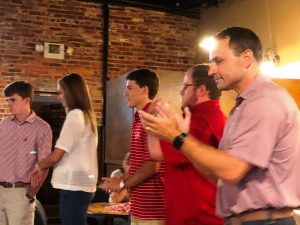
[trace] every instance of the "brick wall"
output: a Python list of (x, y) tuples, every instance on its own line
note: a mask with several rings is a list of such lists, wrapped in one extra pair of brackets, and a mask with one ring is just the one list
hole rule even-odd
[[(0, 67), (0, 85), (1, 93), (4, 86), (9, 82), (17, 80), (25, 80), (33, 84), (35, 90), (44, 91), (56, 91), (56, 81), (64, 74), (70, 72), (75, 72), (83, 75), (88, 81), (93, 97), (98, 118), (100, 118), (101, 102), (101, 59), (102, 33), (101, 6), (98, 4), (86, 3), (78, 1), (38, 0), (0, 0), (0, 15), (1, 19), (0, 28), (0, 52), (1, 56)], [(35, 51), (35, 44), (42, 44), (45, 42), (51, 42), (64, 44), (74, 48), (74, 56), (65, 55), (65, 60), (49, 59), (44, 58), (42, 54)], [(3, 97), (1, 94), (1, 115), (9, 113), (3, 104)]]
[[(10, 82), (17, 80), (25, 80), (33, 84), (36, 91), (56, 91), (56, 80), (67, 72), (75, 72), (84, 76), (88, 82), (92, 96), (98, 120), (100, 121), (102, 109), (102, 85), (101, 81), (102, 61), (102, 42), (103, 23), (102, 4), (95, 1), (88, 1), (70, 0), (66, 1), (58, 0), (0, 0), (0, 89), (1, 93), (4, 86)], [(197, 45), (200, 27), (200, 22), (196, 20), (155, 11), (121, 6), (110, 6), (109, 76), (117, 76), (135, 68), (144, 67), (160, 70), (182, 71), (191, 65), (199, 61), (199, 51)], [(51, 42), (64, 44), (74, 49), (74, 56), (65, 55), (65, 60), (45, 59), (41, 53), (35, 52), (35, 44), (42, 44), (46, 42)], [(9, 113), (1, 94), (0, 101), (0, 114), (1, 118)]]
[(110, 24), (109, 61), (109, 70), (111, 76), (116, 76), (127, 72), (135, 68), (145, 67), (157, 70), (162, 70), (179, 71), (186, 70), (189, 66), (199, 62), (199, 53), (198, 42), (200, 30), (200, 22), (197, 20), (171, 14), (149, 10), (139, 9), (131, 7), (113, 6), (110, 9)]

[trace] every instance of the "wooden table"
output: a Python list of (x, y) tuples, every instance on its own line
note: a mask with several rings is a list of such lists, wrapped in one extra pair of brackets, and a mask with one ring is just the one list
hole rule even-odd
[[(116, 216), (124, 216), (125, 219), (129, 214), (128, 212), (124, 211), (111, 210), (109, 207), (112, 206), (119, 204), (117, 203), (98, 202), (96, 203), (90, 203), (88, 209), (87, 214), (88, 212), (88, 217), (90, 217), (90, 220), (94, 220), (92, 219), (93, 217), (95, 221), (97, 216), (104, 216), (106, 217), (105, 222), (105, 224), (109, 225), (113, 225), (113, 218)], [(90, 222), (93, 224), (98, 224), (96, 223)]]
[(94, 214), (111, 215), (115, 215), (128, 216), (129, 214), (128, 212), (124, 211), (122, 211), (112, 210), (108, 207), (116, 205), (119, 203), (111, 203), (103, 202), (99, 202), (97, 203), (90, 203), (89, 207), (88, 208), (88, 214)]

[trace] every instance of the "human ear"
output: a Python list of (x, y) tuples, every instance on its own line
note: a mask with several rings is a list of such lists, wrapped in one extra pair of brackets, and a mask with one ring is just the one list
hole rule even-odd
[(244, 68), (249, 68), (252, 63), (254, 58), (253, 51), (249, 49), (246, 49), (242, 54), (241, 52), (241, 57), (243, 60), (243, 65), (246, 67)]
[(25, 97), (24, 99), (25, 103), (31, 104), (31, 98), (29, 97)]
[(148, 86), (144, 86), (143, 89), (143, 93), (148, 96), (149, 92), (149, 90)]
[(202, 97), (206, 94), (207, 90), (205, 86), (206, 85), (200, 85), (199, 87), (198, 85), (196, 92), (198, 97)]

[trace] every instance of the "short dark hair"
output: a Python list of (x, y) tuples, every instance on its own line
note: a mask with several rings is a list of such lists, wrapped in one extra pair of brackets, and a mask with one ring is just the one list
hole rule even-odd
[(257, 62), (261, 62), (262, 60), (262, 45), (260, 40), (256, 33), (251, 30), (247, 28), (239, 27), (230, 27), (215, 35), (217, 39), (222, 39), (229, 38), (229, 45), (236, 55), (239, 55), (246, 50), (249, 49), (252, 51), (255, 58)]
[(14, 82), (9, 84), (5, 87), (3, 92), (5, 97), (9, 97), (15, 94), (17, 94), (23, 98), (29, 97), (31, 101), (33, 99), (34, 91), (32, 85), (24, 81), (16, 81)]
[(127, 74), (126, 79), (135, 81), (137, 85), (138, 85), (141, 87), (147, 86), (149, 91), (148, 95), (149, 99), (154, 99), (158, 91), (159, 85), (159, 79), (158, 75), (154, 72), (148, 69), (143, 68), (141, 69), (137, 69), (132, 71)]
[(187, 71), (191, 71), (192, 83), (197, 87), (201, 86), (199, 85), (204, 85), (209, 92), (209, 96), (211, 100), (215, 99), (219, 99), (221, 95), (221, 91), (219, 91), (213, 77), (208, 75), (209, 66), (206, 64), (200, 64), (192, 67)]

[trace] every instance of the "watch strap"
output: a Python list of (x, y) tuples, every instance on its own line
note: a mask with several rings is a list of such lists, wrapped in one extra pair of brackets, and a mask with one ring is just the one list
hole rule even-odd
[(187, 135), (186, 133), (182, 133), (180, 134), (174, 138), (172, 144), (174, 147), (175, 148), (179, 150), (181, 147), (184, 141), (184, 140), (187, 136)]

